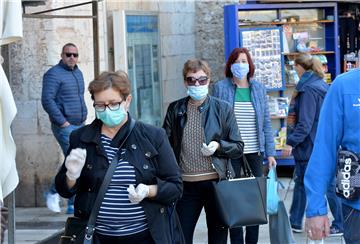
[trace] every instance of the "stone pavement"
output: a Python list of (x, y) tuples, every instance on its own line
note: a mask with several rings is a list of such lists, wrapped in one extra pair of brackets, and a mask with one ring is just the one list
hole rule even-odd
[[(64, 222), (69, 215), (63, 214), (57, 214), (51, 212), (45, 208), (16, 208), (16, 229), (15, 244), (33, 244), (37, 243), (39, 244), (52, 243), (57, 244), (58, 242), (52, 239), (58, 233), (63, 229)], [(194, 244), (207, 244), (207, 231), (204, 212), (203, 211), (197, 225), (194, 237)], [(284, 200), (287, 210), (289, 210), (291, 202), (294, 183), (290, 178), (280, 178), (280, 179), (286, 189), (280, 189), (280, 196)], [(259, 240), (258, 244), (269, 244), (270, 242), (268, 229), (268, 225), (262, 225), (260, 228)], [(306, 244), (307, 242), (305, 233), (301, 233), (299, 234), (293, 234), (297, 244)], [(327, 244), (339, 244), (346, 243), (339, 237), (332, 237), (326, 239), (324, 243)], [(6, 237), (4, 243), (8, 243)]]

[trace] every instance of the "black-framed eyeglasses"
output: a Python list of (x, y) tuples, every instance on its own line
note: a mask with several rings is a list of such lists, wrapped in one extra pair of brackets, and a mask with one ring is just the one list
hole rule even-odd
[(66, 57), (70, 58), (72, 56), (76, 58), (80, 55), (77, 53), (65, 53)]
[(206, 85), (209, 78), (206, 76), (202, 76), (198, 78), (193, 77), (189, 76), (190, 77), (186, 77), (186, 81), (189, 86), (195, 86), (197, 81), (199, 84), (200, 85)]
[(94, 109), (98, 112), (102, 112), (106, 110), (106, 106), (107, 107), (112, 111), (115, 111), (120, 109), (120, 106), (123, 101), (119, 102), (113, 102), (108, 104), (100, 103), (94, 103), (93, 105)]

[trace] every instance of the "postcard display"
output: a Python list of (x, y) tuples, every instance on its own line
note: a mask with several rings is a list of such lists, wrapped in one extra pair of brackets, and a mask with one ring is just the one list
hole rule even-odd
[(240, 29), (240, 46), (246, 47), (249, 51), (253, 60), (255, 66), (255, 70), (254, 79), (259, 82), (263, 83), (268, 90), (280, 90), (284, 88), (284, 76), (283, 69), (284, 61), (282, 53), (282, 37), (281, 28), (254, 28), (250, 29)]

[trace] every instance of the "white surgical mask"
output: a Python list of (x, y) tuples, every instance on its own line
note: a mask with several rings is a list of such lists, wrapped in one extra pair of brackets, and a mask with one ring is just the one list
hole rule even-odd
[(193, 100), (198, 101), (206, 97), (208, 93), (208, 85), (204, 85), (202, 86), (188, 86), (188, 87), (187, 93)]

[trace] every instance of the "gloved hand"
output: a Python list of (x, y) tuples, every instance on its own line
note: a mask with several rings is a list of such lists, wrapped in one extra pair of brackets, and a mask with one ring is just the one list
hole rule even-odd
[(67, 169), (66, 176), (71, 180), (75, 180), (80, 177), (81, 171), (85, 163), (86, 157), (86, 149), (76, 148), (77, 149), (72, 149), (70, 153), (66, 158), (65, 163), (65, 165)]
[(217, 149), (218, 149), (220, 145), (219, 143), (215, 141), (211, 141), (207, 146), (204, 142), (202, 147), (201, 150), (202, 154), (205, 156), (210, 156), (214, 154)]
[(134, 189), (134, 185), (129, 185), (129, 188), (128, 186), (127, 190), (129, 194), (128, 196), (131, 203), (137, 203), (141, 202), (144, 198), (148, 197), (149, 193), (149, 186), (141, 183), (135, 188)]

